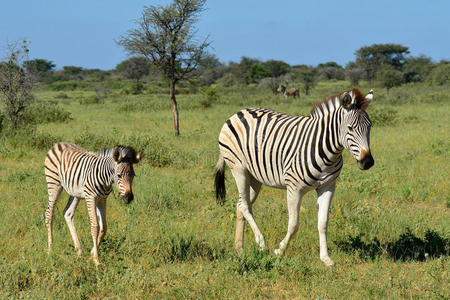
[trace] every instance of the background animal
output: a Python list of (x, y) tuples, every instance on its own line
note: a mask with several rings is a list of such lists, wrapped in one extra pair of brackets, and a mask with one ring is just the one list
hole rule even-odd
[(283, 94), (285, 97), (286, 98), (290, 96), (293, 96), (294, 98), (299, 97), (299, 89), (297, 88), (291, 88), (287, 89), (284, 85), (279, 85), (277, 91), (283, 93)]

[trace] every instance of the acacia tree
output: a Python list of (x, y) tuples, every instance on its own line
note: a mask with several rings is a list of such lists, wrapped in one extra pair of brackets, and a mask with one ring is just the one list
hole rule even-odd
[(179, 136), (179, 121), (177, 104), (175, 94), (175, 86), (177, 82), (186, 78), (188, 74), (195, 70), (205, 53), (206, 49), (210, 44), (206, 39), (202, 42), (196, 41), (194, 37), (196, 33), (194, 25), (196, 22), (200, 13), (204, 10), (206, 0), (174, 0), (174, 2), (166, 6), (157, 5), (144, 7), (141, 18), (136, 21), (138, 28), (129, 30), (126, 35), (121, 37), (117, 43), (125, 49), (130, 54), (142, 55), (149, 59), (156, 67), (166, 75), (170, 83), (170, 99), (172, 104), (173, 122), (175, 136)]
[(401, 45), (395, 44), (373, 44), (373, 45), (360, 48), (355, 52), (356, 58), (356, 64), (360, 67), (365, 70), (367, 79), (369, 80), (373, 80), (377, 71), (385, 65), (389, 65), (396, 69), (400, 69), (406, 61), (406, 55), (409, 54), (409, 48)]
[(3, 102), (7, 120), (10, 126), (11, 132), (14, 133), (18, 127), (23, 118), (23, 113), (27, 105), (34, 99), (31, 92), (33, 85), (33, 77), (23, 66), (28, 57), (28, 42), (23, 40), (22, 44), (18, 43), (15, 43), (8, 45), (8, 56), (5, 61), (0, 62), (0, 100)]

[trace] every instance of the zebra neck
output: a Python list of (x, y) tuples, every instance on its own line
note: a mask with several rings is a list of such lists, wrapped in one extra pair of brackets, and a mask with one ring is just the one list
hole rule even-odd
[(99, 178), (101, 179), (102, 183), (106, 186), (111, 186), (114, 182), (114, 176), (115, 168), (116, 164), (112, 157), (100, 157), (100, 158), (102, 162), (102, 166), (100, 172), (101, 173)]
[(343, 110), (337, 98), (332, 98), (328, 100), (315, 106), (315, 107), (311, 113), (311, 119), (314, 124), (312, 131), (318, 133), (316, 137), (318, 147), (319, 155), (323, 160), (323, 164), (327, 166), (332, 166), (340, 163), (341, 158), (344, 147), (341, 141), (340, 127), (343, 121)]

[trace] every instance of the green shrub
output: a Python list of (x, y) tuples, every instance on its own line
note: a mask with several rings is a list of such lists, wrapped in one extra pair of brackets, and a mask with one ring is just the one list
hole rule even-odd
[(443, 85), (450, 84), (450, 63), (442, 63), (435, 67), (431, 73), (428, 78), (428, 82), (434, 85)]
[(26, 127), (16, 133), (15, 135), (9, 136), (7, 140), (13, 148), (22, 148), (20, 147), (32, 148), (40, 150), (47, 150), (51, 148), (54, 144), (62, 140), (60, 137), (54, 136), (50, 134), (46, 134), (37, 132), (33, 127)]
[(99, 104), (103, 104), (104, 102), (104, 98), (103, 98), (98, 95), (94, 95), (86, 97), (82, 97), (79, 99), (79, 103), (82, 105)]
[(65, 93), (61, 92), (54, 96), (55, 99), (67, 99), (70, 97)]
[(390, 126), (395, 125), (395, 124), (398, 120), (398, 114), (397, 110), (394, 109), (386, 106), (382, 107), (376, 106), (378, 107), (371, 107), (369, 111), (368, 112), (370, 118), (372, 122), (375, 126)]
[(214, 87), (208, 87), (204, 92), (204, 93), (206, 97), (201, 100), (200, 103), (204, 108), (206, 108), (211, 107), (212, 103), (218, 100), (218, 92), (216, 88)]
[(73, 120), (71, 113), (58, 106), (48, 102), (47, 103), (41, 102), (36, 102), (25, 108), (24, 118), (28, 124), (39, 124), (55, 122), (58, 123), (69, 122), (67, 121)]
[(83, 89), (88, 87), (89, 85), (87, 82), (83, 81), (57, 81), (50, 84), (49, 83), (49, 87), (51, 90), (58, 91), (72, 91), (78, 89)]

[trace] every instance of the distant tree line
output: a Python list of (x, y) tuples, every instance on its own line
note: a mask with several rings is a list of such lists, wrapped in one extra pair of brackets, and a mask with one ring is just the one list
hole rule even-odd
[[(184, 79), (188, 79), (190, 83), (200, 87), (207, 87), (215, 83), (227, 87), (235, 85), (258, 85), (268, 88), (275, 94), (280, 83), (287, 86), (300, 83), (303, 93), (309, 94), (310, 91), (318, 81), (327, 80), (347, 80), (356, 86), (362, 80), (369, 81), (389, 89), (405, 83), (418, 82), (428, 82), (434, 85), (441, 85), (449, 83), (450, 62), (445, 60), (436, 63), (426, 56), (410, 56), (408, 47), (396, 44), (374, 44), (374, 45), (362, 47), (355, 52), (355, 60), (348, 63), (345, 67), (333, 62), (325, 62), (316, 66), (300, 65), (292, 65), (280, 60), (270, 60), (264, 61), (254, 58), (242, 57), (239, 62), (222, 63), (214, 54), (208, 53), (201, 58), (196, 68)], [(51, 61), (43, 59), (27, 60), (23, 66), (27, 71), (35, 75), (38, 81), (45, 83), (51, 83), (57, 81), (76, 81), (80, 80), (103, 81), (112, 77), (126, 78), (135, 82), (134, 92), (139, 93), (143, 88), (142, 82), (156, 80), (165, 80), (166, 76), (143, 56), (133, 56), (121, 62), (112, 70), (87, 69), (74, 66), (65, 66), (59, 70), (55, 70), (55, 64)]]

